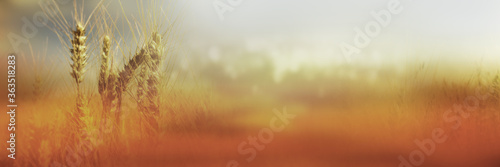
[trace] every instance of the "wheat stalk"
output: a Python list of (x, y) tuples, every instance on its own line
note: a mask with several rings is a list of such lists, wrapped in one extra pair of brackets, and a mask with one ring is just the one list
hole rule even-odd
[(115, 124), (119, 127), (120, 121), (121, 104), (123, 100), (123, 92), (125, 92), (131, 79), (134, 75), (134, 71), (139, 68), (144, 61), (147, 53), (147, 47), (143, 48), (130, 59), (126, 65), (125, 63), (123, 70), (119, 72), (117, 72), (111, 67), (109, 65), (110, 58), (109, 53), (109, 39), (104, 38), (103, 43), (103, 50), (101, 54), (101, 69), (99, 79), (99, 84), (98, 88), (101, 95), (103, 99), (104, 111), (103, 115), (105, 120), (107, 113), (115, 114), (114, 115)]
[[(146, 92), (146, 96), (148, 100), (149, 105), (146, 106), (148, 112), (152, 112), (154, 114), (147, 114), (149, 118), (154, 118), (152, 119), (147, 119), (152, 121), (152, 127), (157, 130), (158, 128), (157, 121), (153, 116), (157, 117), (159, 114), (159, 109), (157, 100), (158, 98), (159, 70), (159, 51), (160, 47), (159, 42), (161, 39), (157, 33), (154, 33), (153, 37), (153, 41), (150, 42), (130, 59), (126, 65), (125, 63), (123, 70), (117, 74), (117, 80), (113, 81), (116, 85), (115, 91), (116, 95), (112, 96), (111, 99), (116, 100), (115, 104), (112, 109), (115, 115), (115, 121), (119, 126), (120, 122), (121, 104), (123, 100), (123, 93), (127, 88), (130, 81), (134, 76), (134, 71), (140, 67), (146, 65), (145, 70), (140, 73), (146, 73), (150, 72), (151, 74), (147, 76), (148, 78), (139, 83), (148, 83), (143, 86), (141, 91)], [(140, 101), (144, 103), (144, 100)], [(116, 76), (112, 77), (115, 78)]]
[(105, 128), (109, 114), (113, 104), (115, 88), (116, 83), (113, 79), (112, 72), (112, 68), (110, 64), (111, 59), (110, 50), (111, 44), (109, 36), (105, 36), (102, 43), (101, 60), (101, 64), (98, 82), (98, 92), (100, 93), (103, 107), (103, 111), (101, 114), (101, 129)]
[(154, 100), (156, 97), (158, 89), (157, 88), (158, 81), (157, 68), (155, 68), (158, 63), (158, 53), (156, 48), (158, 48), (157, 42), (154, 38), (149, 45), (147, 51), (144, 55), (144, 62), (141, 66), (141, 70), (139, 73), (137, 81), (138, 88), (137, 89), (137, 99), (138, 109), (141, 114), (141, 120), (145, 120), (141, 122), (141, 127), (143, 127), (145, 132), (150, 136), (158, 131), (157, 115), (155, 114), (158, 108), (155, 107), (158, 102)]
[(84, 112), (86, 105), (86, 98), (81, 89), (80, 85), (84, 79), (85, 67), (87, 64), (88, 57), (86, 53), (87, 48), (86, 45), (85, 26), (84, 28), (79, 22), (76, 26), (76, 30), (72, 32), (73, 38), (71, 41), (72, 47), (70, 50), (72, 63), (69, 65), (72, 67), (71, 76), (74, 78), (77, 85), (77, 100), (76, 104), (77, 104), (75, 112), (71, 114), (72, 118), (71, 119), (76, 125), (77, 129), (82, 130), (84, 126), (83, 120), (81, 120), (84, 116)]
[(153, 40), (151, 46), (151, 52), (150, 56), (148, 60), (148, 65), (150, 73), (148, 81), (148, 99), (150, 103), (150, 107), (149, 108), (156, 114), (154, 115), (158, 114), (158, 96), (159, 76), (159, 72), (160, 66), (159, 68), (160, 58), (160, 44), (161, 38), (158, 33), (154, 33), (153, 36)]
[(108, 83), (107, 88), (108, 91), (107, 100), (109, 100), (108, 106), (109, 108), (109, 113), (118, 113), (119, 105), (119, 100), (118, 91), (119, 93), (122, 89), (119, 87), (118, 86), (119, 80), (118, 73), (113, 69), (111, 69), (110, 74), (108, 77), (107, 82)]
[[(138, 112), (139, 110), (141, 116), (140, 119), (140, 123), (141, 129), (146, 126), (147, 126), (146, 116), (148, 108), (147, 109), (148, 104), (145, 104), (148, 102), (146, 96), (148, 89), (147, 80), (148, 82), (148, 72), (149, 70), (147, 66), (143, 64), (140, 68), (139, 75), (138, 73), (137, 80), (137, 104)], [(149, 59), (149, 54), (146, 54), (145, 59)]]
[[(72, 122), (69, 129), (71, 129), (70, 133), (69, 138), (71, 142), (67, 145), (66, 149), (71, 149), (75, 150), (81, 146), (78, 145), (85, 141), (88, 141), (86, 128), (88, 121), (85, 116), (89, 114), (88, 108), (87, 99), (86, 95), (82, 92), (81, 84), (83, 81), (87, 63), (88, 57), (86, 53), (87, 49), (86, 42), (87, 38), (85, 34), (85, 27), (78, 23), (76, 26), (76, 30), (72, 31), (73, 39), (71, 40), (72, 48), (70, 49), (71, 53), (71, 57), (72, 63), (70, 64), (72, 68), (71, 75), (75, 80), (77, 87), (76, 86), (77, 92), (76, 107), (74, 111), (68, 113), (70, 122)], [(84, 161), (81, 163), (90, 163), (95, 160), (91, 157), (83, 156)]]
[(150, 55), (147, 60), (148, 60), (146, 64), (149, 68), (147, 96), (149, 102), (148, 105), (148, 121), (153, 129), (153, 130), (157, 131), (159, 129), (157, 120), (159, 116), (159, 96), (158, 98), (159, 93), (158, 89), (159, 85), (159, 80), (160, 76), (159, 71), (160, 67), (159, 66), (160, 62), (161, 46), (160, 42), (161, 40), (160, 34), (154, 32), (152, 36), (153, 40), (151, 43), (150, 51)]
[[(101, 66), (98, 84), (98, 90), (102, 97), (105, 98), (107, 93), (106, 86), (107, 88), (107, 79), (109, 75), (109, 71), (110, 69), (109, 65), (110, 59), (109, 55), (110, 49), (110, 38), (107, 36), (106, 35), (103, 39), (103, 44), (101, 56)], [(105, 101), (104, 99), (103, 102)]]
[(110, 49), (110, 38), (106, 35), (103, 39), (101, 57), (101, 64), (98, 82), (98, 91), (101, 96), (103, 107), (103, 118), (105, 118), (109, 109), (109, 94), (114, 90), (109, 90), (108, 87), (108, 80), (110, 73), (110, 53), (109, 55)]
[(137, 78), (137, 103), (139, 111), (143, 112), (144, 111), (146, 110), (145, 97), (148, 90), (147, 84), (148, 78), (148, 74), (147, 76), (148, 70), (147, 66), (144, 66), (144, 64), (141, 68)]

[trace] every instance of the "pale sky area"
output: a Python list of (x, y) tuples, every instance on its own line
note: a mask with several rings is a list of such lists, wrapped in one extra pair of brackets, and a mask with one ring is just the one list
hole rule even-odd
[[(264, 43), (269, 41), (283, 39), (283, 42), (293, 39), (299, 44), (309, 44), (330, 47), (335, 50), (331, 52), (339, 52), (338, 45), (342, 42), (351, 43), (355, 35), (353, 27), (363, 27), (367, 23), (374, 20), (370, 12), (385, 9), (390, 0), (356, 0), (346, 1), (332, 0), (328, 1), (322, 0), (307, 1), (303, 0), (275, 0), (271, 1), (263, 0), (245, 0), (231, 12), (226, 12), (224, 21), (220, 21), (212, 5), (213, 1), (195, 0), (190, 3), (190, 9), (197, 12), (189, 12), (189, 16), (186, 21), (192, 28), (195, 34), (205, 35), (209, 38), (222, 38), (229, 41), (239, 39), (247, 40), (252, 39), (259, 39)], [(401, 0), (402, 12), (393, 16), (389, 26), (382, 28), (380, 35), (372, 39), (372, 43), (365, 50), (378, 50), (382, 52), (394, 49), (397, 53), (399, 48), (432, 49), (443, 52), (448, 51), (471, 52), (480, 54), (499, 53), (500, 45), (500, 1), (481, 0), (477, 1), (463, 0), (421, 0), (417, 1)]]
[[(391, 0), (271, 0), (242, 0), (241, 4), (229, 7), (233, 10), (224, 13), (224, 21), (220, 20), (213, 5), (216, 0), (191, 0), (180, 2), (178, 9), (184, 10), (183, 29), (185, 36), (185, 47), (189, 49), (199, 49), (208, 54), (199, 56), (208, 56), (211, 50), (211, 58), (232, 54), (226, 52), (224, 48), (230, 48), (236, 50), (262, 51), (270, 54), (276, 62), (288, 62), (295, 66), (299, 64), (306, 64), (320, 66), (328, 66), (332, 64), (341, 64), (346, 62), (340, 48), (342, 42), (352, 44), (355, 37), (354, 27), (359, 27), (363, 29), (366, 24), (375, 20), (369, 12), (375, 11), (386, 10)], [(352, 60), (360, 64), (381, 63), (394, 63), (406, 61), (408, 57), (417, 57), (422, 60), (455, 61), (462, 60), (471, 61), (500, 62), (500, 1), (484, 0), (413, 0), (400, 0), (402, 11), (398, 14), (394, 14), (389, 25), (381, 28), (380, 34), (371, 38), (371, 43), (358, 54), (353, 55)], [(25, 15), (31, 16), (30, 12), (41, 10), (34, 4), (35, 0), (10, 1), (10, 3), (20, 10), (15, 11), (22, 16), (14, 16), (10, 19), (20, 18)], [(123, 1), (124, 7), (131, 14), (137, 11), (136, 1)], [(38, 39), (45, 39), (47, 35), (54, 34), (45, 29), (40, 31), (48, 32), (37, 36)], [(86, 1), (87, 6), (91, 6), (98, 1)], [(227, 0), (219, 0), (224, 4), (230, 5)], [(165, 10), (169, 3), (163, 2)], [(118, 6), (110, 9), (121, 10)]]

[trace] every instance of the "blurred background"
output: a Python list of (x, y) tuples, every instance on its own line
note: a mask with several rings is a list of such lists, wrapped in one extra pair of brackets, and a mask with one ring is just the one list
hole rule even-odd
[[(229, 63), (242, 59), (253, 59), (259, 61), (270, 58), (277, 79), (282, 72), (307, 66), (323, 68), (347, 64), (339, 47), (342, 42), (352, 44), (355, 37), (354, 27), (363, 28), (369, 22), (375, 20), (370, 13), (386, 9), (389, 1), (385, 0), (367, 1), (360, 0), (350, 1), (307, 1), (295, 0), (291, 1), (279, 0), (270, 2), (262, 0), (243, 1), (234, 7), (224, 0), (192, 0), (175, 3), (175, 10), (182, 12), (184, 46), (202, 54), (191, 54), (216, 63)], [(373, 38), (371, 44), (363, 49), (361, 53), (353, 56), (353, 63), (369, 65), (385, 64), (404, 66), (403, 62), (417, 58), (422, 60), (470, 62), (479, 63), (499, 61), (498, 54), (500, 50), (498, 46), (500, 24), (496, 19), (500, 14), (497, 8), (499, 2), (491, 1), (443, 0), (438, 2), (429, 0), (416, 1), (400, 0), (402, 12), (393, 16), (390, 25), (382, 28), (381, 34)], [(32, 21), (34, 13), (41, 11), (38, 0), (2, 0), (1, 5), (2, 10), (0, 34), (4, 37), (0, 46), (3, 53), (13, 52), (13, 48), (7, 37), (8, 33), (22, 34), (23, 16)], [(57, 41), (55, 34), (45, 27), (40, 27), (38, 32), (30, 41), (37, 44), (47, 39)], [(125, 1), (120, 2), (131, 16), (139, 12), (136, 1)], [(230, 10), (223, 13), (224, 20), (220, 20), (214, 5), (218, 1), (228, 5)], [(99, 1), (93, 0), (81, 1), (77, 2), (85, 4), (85, 10), (90, 12)], [(110, 6), (118, 6), (109, 9), (111, 14), (121, 14), (121, 9), (116, 1), (107, 1)], [(59, 0), (67, 5), (60, 7), (70, 15), (72, 10), (72, 0)], [(174, 3), (163, 1), (165, 9), (171, 8)], [(55, 42), (50, 42), (53, 51), (60, 49)], [(259, 52), (261, 56), (246, 54), (241, 52)]]
[[(371, 43), (366, 47), (360, 49), (361, 53), (350, 56), (351, 62), (347, 61), (341, 49), (341, 43), (353, 44), (357, 34), (354, 30), (357, 26), (364, 30), (366, 24), (376, 20), (371, 16), (372, 11), (386, 10), (390, 1), (383, 0), (369, 1), (358, 0), (352, 1), (307, 1), (295, 0), (291, 1), (279, 0), (270, 2), (262, 0), (245, 1), (233, 6), (224, 0), (192, 0), (190, 1), (160, 1), (162, 8), (174, 11), (179, 17), (181, 28), (177, 31), (180, 35), (181, 51), (176, 67), (180, 70), (189, 68), (204, 74), (199, 75), (215, 82), (226, 82), (217, 77), (233, 80), (241, 79), (245, 75), (268, 76), (261, 79), (274, 83), (282, 82), (286, 75), (307, 75), (302, 77), (310, 80), (316, 77), (338, 75), (352, 79), (367, 80), (374, 80), (380, 77), (392, 78), (402, 74), (409, 65), (416, 61), (431, 62), (445, 66), (456, 66), (450, 71), (480, 67), (485, 68), (496, 67), (499, 60), (500, 23), (496, 18), (500, 17), (499, 2), (483, 0), (479, 1), (453, 0), (434, 1), (428, 0), (417, 1), (399, 0), (402, 9), (401, 13), (392, 15), (390, 25), (381, 28), (379, 36), (371, 38)], [(14, 52), (14, 43), (6, 37), (11, 32), (22, 36), (23, 17), (32, 22), (34, 14), (41, 11), (38, 0), (2, 0), (1, 5), (2, 9), (0, 35), (4, 37), (0, 44), (0, 50), (3, 55)], [(37, 51), (47, 48), (50, 59), (67, 62), (66, 55), (60, 52), (65, 49), (51, 30), (45, 27), (37, 27), (37, 32), (29, 40)], [(137, 1), (103, 1), (108, 6), (117, 6), (108, 8), (110, 15), (117, 17), (123, 15), (122, 6), (130, 19), (139, 14)], [(72, 0), (60, 0), (61, 8), (66, 16), (70, 17), (73, 11)], [(78, 1), (78, 5), (83, 3), (85, 12), (89, 15), (99, 1), (94, 0)], [(214, 4), (227, 5), (221, 20)], [(21, 41), (18, 45), (23, 50), (28, 51), (27, 41)], [(259, 89), (259, 84), (247, 83), (250, 89)], [(121, 29), (128, 29), (127, 24), (116, 24)]]

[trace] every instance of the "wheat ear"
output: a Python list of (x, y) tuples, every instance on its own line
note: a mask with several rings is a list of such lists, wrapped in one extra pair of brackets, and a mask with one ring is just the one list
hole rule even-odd
[[(155, 57), (159, 57), (159, 54), (152, 48), (159, 48), (159, 39), (160, 41), (159, 35), (155, 34), (153, 37), (153, 41), (144, 47), (131, 58), (124, 66), (123, 70), (119, 72), (116, 76), (116, 90), (115, 88), (116, 95), (113, 97), (116, 97), (116, 103), (115, 108), (113, 108), (115, 115), (115, 120), (118, 125), (120, 122), (120, 117), (121, 107), (123, 92), (126, 90), (131, 79), (134, 75), (134, 71), (138, 69), (146, 60), (146, 56), (151, 57), (151, 56)], [(158, 89), (151, 91), (146, 92), (149, 100), (151, 97), (158, 96)], [(158, 85), (158, 78), (152, 80), (149, 77), (148, 82), (148, 90), (150, 85)], [(159, 61), (155, 61), (154, 65), (158, 67)], [(158, 71), (159, 68), (153, 68), (154, 71)], [(160, 58), (151, 58), (157, 60)], [(157, 112), (157, 109), (152, 110)], [(151, 53), (156, 54), (152, 55)], [(157, 75), (154, 76), (158, 77)]]
[[(85, 110), (87, 105), (85, 96), (82, 92), (80, 85), (84, 79), (85, 67), (87, 63), (88, 57), (86, 53), (87, 49), (86, 44), (85, 27), (78, 23), (75, 31), (72, 31), (73, 37), (71, 41), (72, 45), (71, 54), (72, 65), (71, 63), (72, 70), (70, 74), (75, 79), (77, 86), (77, 92), (76, 111), (70, 114), (70, 119), (74, 124), (79, 131), (83, 130), (85, 125), (84, 126), (83, 118), (85, 114)], [(74, 136), (78, 141), (78, 137)]]
[(85, 28), (81, 24), (77, 24), (76, 30), (72, 31), (73, 37), (72, 42), (71, 40), (72, 45), (72, 49), (70, 49), (72, 56), (71, 54), (71, 59), (73, 63), (71, 65), (72, 69), (71, 76), (75, 79), (78, 89), (84, 78), (85, 68), (87, 64), (88, 57), (86, 53), (87, 48), (86, 45), (86, 41), (87, 39), (85, 35)]
[(115, 120), (119, 125), (120, 114), (121, 110), (121, 106), (123, 93), (126, 89), (130, 81), (134, 74), (134, 72), (144, 61), (144, 56), (147, 50), (143, 48), (130, 59), (126, 65), (125, 63), (124, 69), (118, 73), (116, 75), (116, 90), (115, 88), (116, 93), (115, 98), (116, 96), (116, 108), (113, 109), (115, 113)]

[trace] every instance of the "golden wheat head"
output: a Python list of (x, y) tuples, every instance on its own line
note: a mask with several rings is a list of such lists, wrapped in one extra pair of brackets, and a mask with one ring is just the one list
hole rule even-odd
[(71, 74), (72, 76), (75, 80), (78, 85), (84, 80), (85, 67), (87, 63), (88, 57), (86, 53), (87, 49), (86, 44), (87, 37), (85, 35), (85, 27), (78, 23), (75, 31), (72, 31), (73, 37), (71, 41), (72, 47), (72, 49), (70, 49), (72, 56), (71, 54), (72, 65), (71, 63), (72, 70)]

